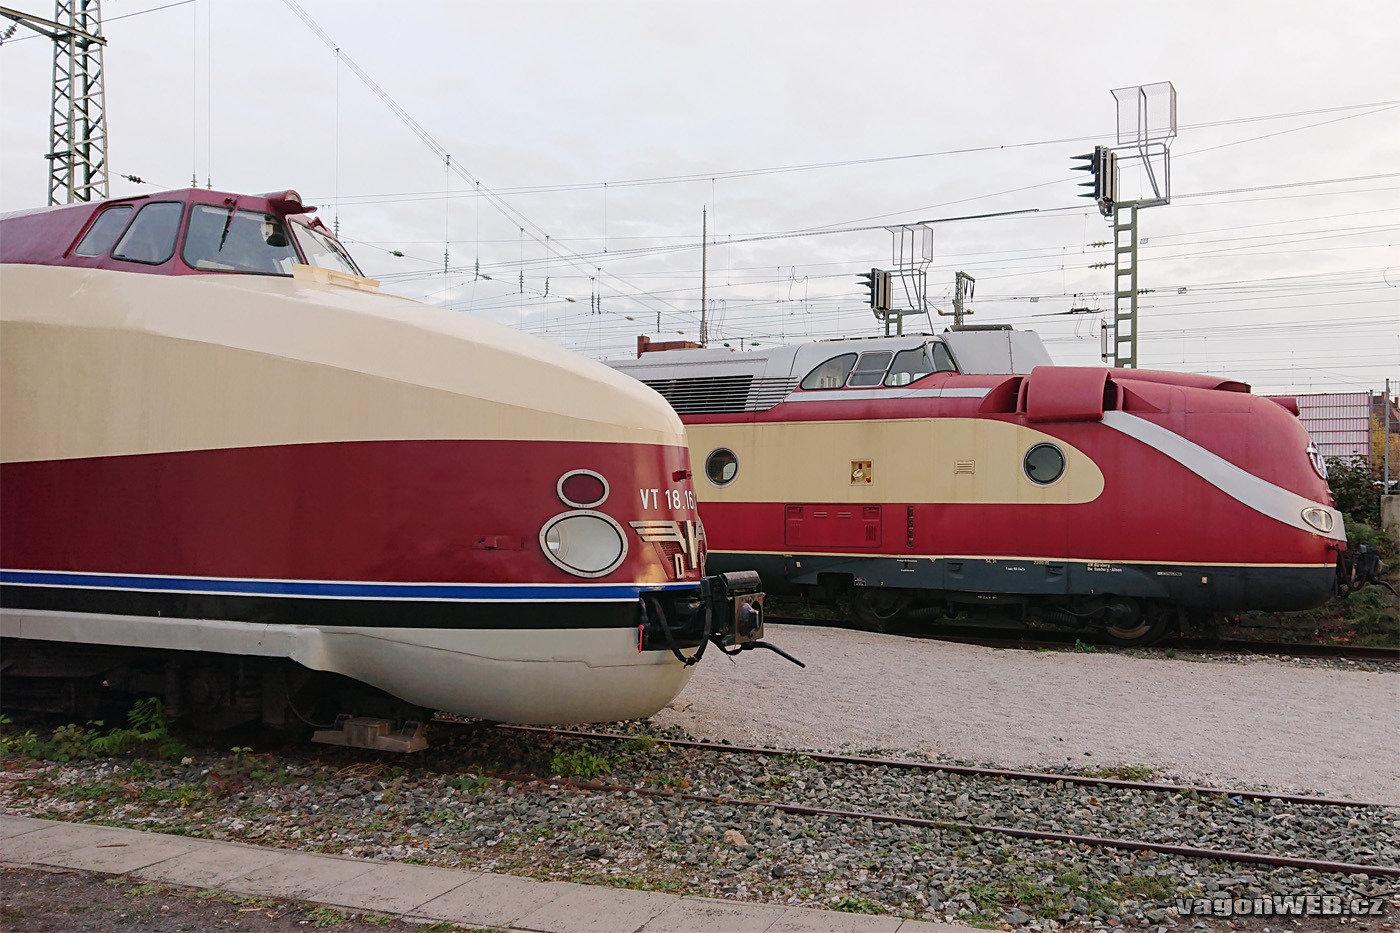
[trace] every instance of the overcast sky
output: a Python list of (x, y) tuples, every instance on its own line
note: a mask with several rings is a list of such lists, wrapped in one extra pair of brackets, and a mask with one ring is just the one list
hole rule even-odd
[[(1100, 319), (1112, 317), (1112, 281), (1111, 228), (1080, 190), (1070, 157), (1117, 141), (1114, 89), (1170, 81), (1176, 90), (1178, 134), (1170, 145), (1171, 203), (1140, 211), (1140, 366), (1228, 375), (1267, 392), (1352, 391), (1400, 383), (1400, 3), (1175, 1), (1148, 5), (1060, 2), (667, 2), (363, 2), (359, 0), (185, 0), (107, 0), (102, 9), (113, 196), (200, 184), (242, 193), (297, 188), (341, 234), (366, 273), (396, 292), (494, 318), (599, 358), (632, 354), (637, 335), (696, 340), (700, 324), (702, 211), (707, 214), (710, 342), (750, 345), (879, 333), (856, 274), (895, 263), (886, 226), (1015, 211), (1015, 215), (935, 223), (927, 292), (934, 308), (949, 312), (955, 272), (976, 277), (971, 323), (1009, 323), (1038, 330), (1058, 363), (1098, 365)], [(45, 202), (52, 45), (22, 28), (0, 48), (0, 211), (38, 206)], [(950, 318), (906, 318), (906, 330), (942, 330)], [(51, 17), (49, 0), (13, 0), (18, 9)], [(1129, 158), (1123, 184), (1139, 191)]]

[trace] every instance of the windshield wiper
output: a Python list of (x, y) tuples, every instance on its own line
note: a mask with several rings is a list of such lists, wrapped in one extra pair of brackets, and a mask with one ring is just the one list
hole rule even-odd
[(230, 230), (231, 224), (237, 205), (237, 198), (233, 198), (230, 203), (229, 210), (220, 238), (217, 252), (221, 252), (225, 244), (225, 242)]

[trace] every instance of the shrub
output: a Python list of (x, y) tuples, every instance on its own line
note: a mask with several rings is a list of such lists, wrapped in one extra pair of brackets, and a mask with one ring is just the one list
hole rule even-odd
[(1355, 455), (1348, 459), (1336, 457), (1327, 458), (1328, 481), (1337, 509), (1345, 514), (1349, 522), (1364, 522), (1378, 527), (1380, 523), (1381, 476), (1362, 456)]

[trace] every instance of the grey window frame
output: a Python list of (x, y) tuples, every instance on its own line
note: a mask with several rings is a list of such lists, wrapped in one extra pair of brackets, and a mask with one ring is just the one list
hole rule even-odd
[[(826, 391), (843, 388), (847, 379), (855, 367), (859, 354), (853, 351), (849, 351), (832, 357), (813, 367), (803, 379), (800, 385), (800, 389), (812, 391)], [(809, 385), (809, 382), (828, 366), (846, 357), (850, 357), (850, 365), (845, 370), (840, 379), (839, 384), (832, 386)]]
[[(850, 388), (874, 388), (882, 385), (886, 374), (896, 354), (891, 350), (869, 350), (860, 353), (859, 358), (847, 377), (846, 386)], [(862, 364), (868, 359), (872, 361), (881, 356), (886, 357), (878, 369), (872, 368), (862, 369)]]
[[(192, 205), (190, 218), (180, 250), (182, 260), (189, 268), (200, 272), (230, 274), (264, 275), (288, 277), (293, 275), (291, 269), (270, 271), (233, 263), (221, 263), (211, 257), (195, 257), (192, 261), (189, 251), (196, 222), (195, 212), (217, 214), (229, 211), (232, 222), (239, 223), (239, 215), (263, 218), (263, 223), (271, 222), (281, 226), (287, 238), (286, 256), (278, 258), (291, 258), (293, 264), (301, 263), (303, 259), (298, 250), (299, 246), (288, 222), (276, 214), (244, 208), (215, 204), (200, 203)], [(199, 266), (199, 262), (206, 259), (211, 263), (230, 266), (227, 268), (217, 268), (210, 266)]]
[[(164, 200), (146, 203), (135, 214), (111, 251), (112, 258), (123, 261), (155, 266), (169, 261), (175, 254), (179, 246), (181, 237), (181, 229), (184, 219), (185, 202), (179, 201)], [(152, 209), (164, 208), (173, 205), (177, 208), (176, 221), (168, 239), (168, 250), (161, 259), (144, 259), (122, 254), (129, 238), (141, 232), (138, 228), (142, 222), (142, 218), (149, 210), (154, 217), (159, 212)]]
[[(89, 258), (99, 257), (109, 253), (125, 231), (135, 213), (135, 206), (131, 204), (120, 204), (110, 206), (98, 212), (80, 241), (74, 249), (74, 255)], [(87, 252), (85, 248), (97, 234), (107, 237), (101, 247)], [(122, 216), (117, 226), (111, 229), (108, 237), (108, 227), (111, 221), (116, 219), (118, 215)]]

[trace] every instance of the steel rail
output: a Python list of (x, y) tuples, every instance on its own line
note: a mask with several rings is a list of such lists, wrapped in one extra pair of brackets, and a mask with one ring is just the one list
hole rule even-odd
[[(1400, 648), (1304, 643), (1271, 642), (1254, 640), (1223, 640), (1176, 636), (1152, 645), (1132, 646), (1117, 645), (1091, 632), (1070, 632), (1047, 630), (1019, 629), (958, 624), (939, 627), (933, 630), (888, 632), (895, 636), (999, 647), (1053, 648), (1072, 646), (1078, 641), (1097, 648), (1155, 650), (1171, 649), (1180, 651), (1308, 657), (1387, 662), (1400, 662)], [(768, 615), (764, 621), (775, 624), (812, 625), (814, 620)], [(840, 620), (815, 620), (817, 624), (863, 631), (860, 627)]]
[(821, 808), (775, 801), (725, 797), (651, 788), (625, 786), (564, 779), (542, 779), (535, 775), (501, 774), (503, 778), (524, 782), (546, 781), (550, 784), (594, 792), (635, 794), (639, 796), (677, 799), (728, 806), (755, 808), (770, 808), (781, 812), (807, 816), (825, 816), (978, 834), (985, 833), (1042, 841), (1054, 841), (1100, 848), (1109, 848), (1132, 851), (1148, 851), (1191, 858), (1295, 868), (1330, 873), (1357, 874), (1379, 877), (1400, 877), (1400, 867), (1377, 866), (1228, 850), (1219, 850), (1146, 841), (1091, 836), (994, 825), (955, 822), (887, 814)]
[[(1167, 793), (1213, 795), (1332, 807), (1397, 808), (1400, 804), (1360, 801), (1259, 791), (1189, 785), (1146, 782), (1068, 774), (988, 768), (909, 760), (885, 759), (808, 751), (733, 745), (711, 742), (654, 737), (658, 743), (680, 747), (768, 757), (803, 756), (819, 761), (927, 771), (940, 771), (970, 776), (1015, 779), (1048, 783), (1055, 782)], [(580, 738), (614, 741), (633, 741), (639, 736), (633, 735), (522, 725), (497, 724), (496, 728), (503, 730), (544, 733)]]

